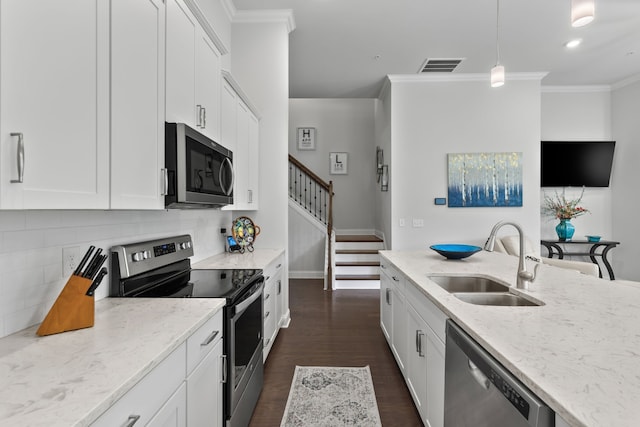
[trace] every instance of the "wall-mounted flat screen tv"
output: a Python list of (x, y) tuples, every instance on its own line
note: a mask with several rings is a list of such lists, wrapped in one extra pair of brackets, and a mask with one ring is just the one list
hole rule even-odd
[(615, 141), (541, 141), (541, 187), (563, 187), (568, 186), (583, 187), (609, 187), (615, 145)]

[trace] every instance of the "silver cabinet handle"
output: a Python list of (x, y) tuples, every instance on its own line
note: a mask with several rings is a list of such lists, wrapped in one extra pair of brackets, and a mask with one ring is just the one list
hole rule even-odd
[(277, 293), (278, 295), (281, 294), (282, 286), (281, 288), (282, 281), (280, 280), (278, 280), (278, 286)]
[(140, 418), (140, 415), (130, 415), (127, 420), (125, 427), (131, 427), (135, 425)]
[(219, 331), (218, 330), (214, 330), (205, 340), (205, 341), (200, 344), (202, 346), (208, 346), (216, 337), (219, 333)]
[(225, 355), (221, 355), (222, 374), (221, 379), (221, 383), (226, 383), (227, 381), (227, 356)]
[(263, 347), (269, 346), (268, 345), (271, 340), (271, 338), (267, 338), (264, 343)]
[(270, 311), (267, 311), (264, 317), (264, 319), (267, 319), (269, 317), (270, 313)]
[(253, 194), (252, 190), (248, 189), (250, 190), (246, 190), (248, 191), (248, 203), (253, 203)]
[(206, 128), (206, 107), (202, 107), (202, 119), (201, 124), (202, 122), (202, 128)]
[(276, 267), (276, 269), (279, 269), (282, 265), (280, 262)]
[(270, 294), (266, 294), (264, 298), (264, 301), (266, 301), (270, 298)]
[(18, 174), (18, 179), (9, 181), (12, 183), (23, 183), (24, 171), (25, 161), (24, 142), (23, 133), (9, 133), (13, 137), (18, 136), (17, 162)]
[(419, 357), (424, 357), (423, 345), (422, 337), (424, 337), (424, 333), (420, 330), (416, 330), (416, 352), (418, 353)]
[(401, 281), (395, 276), (392, 276), (392, 279), (397, 282)]
[(391, 290), (390, 288), (386, 288), (386, 301), (388, 305), (391, 305)]
[(198, 127), (202, 127), (202, 106), (198, 104), (199, 105), (196, 105), (197, 112), (196, 113), (196, 126)]
[(166, 196), (168, 193), (168, 188), (169, 184), (168, 179), (168, 169), (166, 168), (162, 168), (161, 170), (163, 177), (163, 191), (161, 192), (161, 196)]

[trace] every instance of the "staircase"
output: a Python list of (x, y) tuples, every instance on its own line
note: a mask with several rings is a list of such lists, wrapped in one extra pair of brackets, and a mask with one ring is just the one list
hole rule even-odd
[(335, 240), (335, 274), (334, 289), (377, 289), (380, 287), (379, 265), (379, 258), (378, 251), (384, 249), (384, 241), (375, 235), (336, 235)]

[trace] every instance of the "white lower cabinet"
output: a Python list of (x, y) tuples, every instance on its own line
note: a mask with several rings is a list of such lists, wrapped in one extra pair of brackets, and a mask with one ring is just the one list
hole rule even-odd
[(107, 427), (120, 426), (135, 427), (139, 426), (156, 427), (199, 427), (203, 426), (222, 427), (223, 423), (222, 392), (223, 365), (222, 360), (222, 310), (220, 310), (157, 366), (130, 389), (93, 423), (91, 427)]
[[(184, 343), (174, 351), (124, 395), (92, 424), (93, 427), (136, 426), (146, 426), (165, 405), (184, 382), (186, 361), (186, 346)], [(173, 405), (180, 406), (186, 403), (174, 401)], [(164, 409), (171, 412), (169, 408)]]
[(284, 311), (285, 304), (283, 300), (284, 296), (282, 279), (283, 277), (282, 271), (284, 266), (284, 255), (280, 255), (264, 269), (263, 274), (265, 278), (265, 285), (263, 293), (264, 315), (264, 335), (263, 339), (264, 343), (263, 359), (266, 360), (276, 338), (283, 321)]
[(201, 426), (218, 427), (222, 427), (223, 422), (222, 399), (222, 341), (218, 339), (218, 342), (205, 358), (193, 371), (187, 378), (187, 425), (195, 427)]
[(381, 327), (405, 379), (408, 388), (425, 426), (434, 427), (444, 427), (445, 328), (446, 315), (440, 310), (407, 279), (384, 259), (381, 259), (381, 323)]
[(156, 414), (147, 425), (147, 427), (184, 427), (187, 425), (186, 418), (186, 385), (183, 383)]

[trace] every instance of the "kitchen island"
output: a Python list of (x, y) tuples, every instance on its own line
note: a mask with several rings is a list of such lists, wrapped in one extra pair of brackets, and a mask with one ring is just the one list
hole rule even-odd
[[(501, 363), (571, 425), (594, 427), (622, 427), (638, 425), (637, 407), (640, 402), (640, 329), (640, 286), (621, 284), (546, 265), (539, 265), (536, 279), (527, 291), (515, 288), (518, 257), (482, 251), (464, 260), (450, 261), (431, 251), (417, 251), (380, 251), (382, 260), (389, 263), (406, 277), (408, 286), (414, 287), (460, 326)], [(512, 286), (512, 292), (545, 305), (508, 307), (473, 305), (460, 300), (430, 280), (428, 275), (477, 275), (493, 278)], [(528, 262), (530, 270), (534, 262)]]
[[(41, 426), (51, 427), (88, 426), (186, 342), (192, 334), (212, 319), (224, 306), (225, 299), (149, 298), (107, 298), (96, 302), (95, 326), (89, 328), (42, 337), (36, 335), (36, 326), (0, 339), (0, 426)], [(182, 370), (175, 375), (185, 377), (185, 370), (182, 364)], [(141, 408), (144, 402), (138, 402)]]

